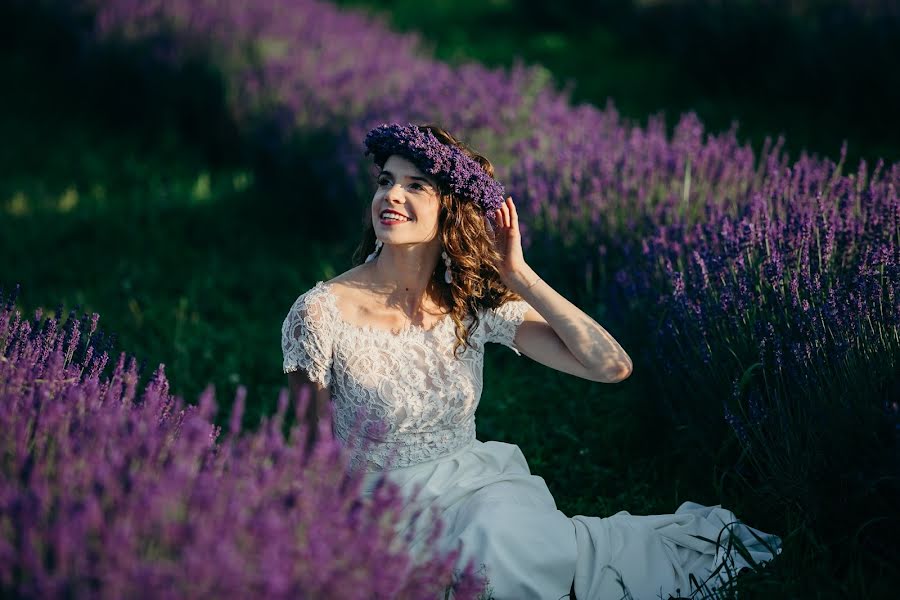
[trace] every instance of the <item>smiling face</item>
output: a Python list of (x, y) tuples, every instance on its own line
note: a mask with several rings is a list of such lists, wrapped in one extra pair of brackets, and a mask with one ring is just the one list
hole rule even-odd
[(387, 243), (399, 244), (408, 243), (424, 243), (437, 238), (438, 230), (438, 219), (441, 205), (439, 191), (435, 182), (416, 167), (412, 162), (398, 155), (392, 155), (387, 160), (377, 179), (376, 188), (371, 207), (372, 223), (377, 238)]

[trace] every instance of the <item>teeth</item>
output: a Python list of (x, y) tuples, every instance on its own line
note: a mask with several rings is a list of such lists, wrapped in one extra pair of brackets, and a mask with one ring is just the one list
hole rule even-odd
[(383, 219), (395, 220), (402, 221), (406, 221), (410, 219), (408, 219), (400, 216), (394, 213), (383, 213), (382, 216)]

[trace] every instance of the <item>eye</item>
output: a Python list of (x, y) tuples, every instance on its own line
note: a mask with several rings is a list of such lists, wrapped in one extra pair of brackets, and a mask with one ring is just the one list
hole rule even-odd
[(378, 180), (378, 185), (380, 186), (387, 185), (390, 181), (390, 179), (386, 177), (380, 177)]
[(425, 188), (421, 183), (415, 182), (410, 185), (412, 186), (417, 186), (417, 189), (422, 190), (426, 189)]

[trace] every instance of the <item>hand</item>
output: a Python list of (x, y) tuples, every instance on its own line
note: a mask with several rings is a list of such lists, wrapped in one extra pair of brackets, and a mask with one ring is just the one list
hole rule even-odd
[(525, 280), (530, 269), (525, 262), (523, 253), (517, 211), (511, 196), (506, 198), (504, 204), (494, 214), (495, 223), (494, 228), (494, 246), (501, 258), (500, 262), (497, 266), (502, 280), (505, 285), (514, 291), (526, 286)]

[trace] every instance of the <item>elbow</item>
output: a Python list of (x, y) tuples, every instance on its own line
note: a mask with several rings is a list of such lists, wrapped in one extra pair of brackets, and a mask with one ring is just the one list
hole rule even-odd
[(626, 355), (608, 364), (595, 378), (596, 381), (606, 383), (618, 383), (630, 377), (633, 369), (633, 365), (629, 356)]
[(632, 370), (631, 366), (629, 365), (624, 367), (614, 374), (614, 375), (609, 381), (609, 383), (618, 383), (630, 377)]

